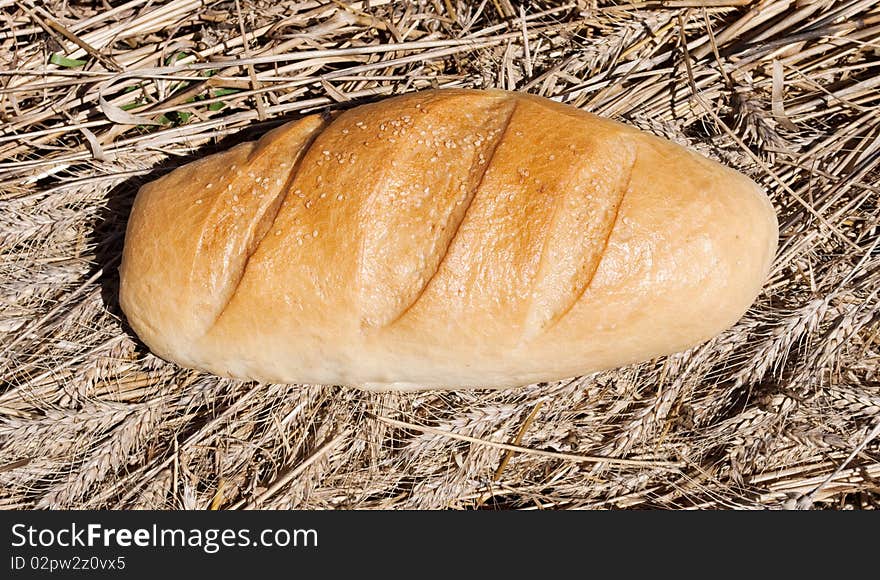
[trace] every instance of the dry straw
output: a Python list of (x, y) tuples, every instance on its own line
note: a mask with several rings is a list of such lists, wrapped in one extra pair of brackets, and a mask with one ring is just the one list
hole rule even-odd
[[(797, 508), (876, 509), (880, 501), (880, 243), (880, 11), (875, 0), (764, 0), (552, 1), (134, 0), (114, 4), (0, 0), (0, 382), (0, 508), (204, 508)], [(764, 292), (737, 326), (692, 351), (614, 371), (518, 390), (371, 394), (330, 386), (239, 383), (177, 368), (148, 354), (124, 326), (116, 300), (118, 262), (128, 209), (139, 184), (187, 161), (263, 132), (302, 113), (349, 107), (358, 102), (428, 87), (495, 87), (532, 92), (637, 125), (737, 168), (767, 187), (781, 220), (781, 248)]]

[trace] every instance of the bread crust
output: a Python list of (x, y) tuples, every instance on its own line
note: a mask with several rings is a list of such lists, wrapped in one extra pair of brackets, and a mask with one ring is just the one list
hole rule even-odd
[(507, 387), (580, 375), (683, 350), (716, 335), (739, 319), (760, 291), (776, 249), (778, 226), (772, 206), (762, 190), (746, 176), (662, 139), (547, 99), (502, 91), (442, 90), (409, 94), (350, 109), (328, 123), (315, 116), (288, 123), (259, 140), (192, 163), (141, 188), (129, 222), (121, 267), (120, 303), (134, 331), (158, 356), (225, 376), (271, 382), (343, 384), (375, 389)]

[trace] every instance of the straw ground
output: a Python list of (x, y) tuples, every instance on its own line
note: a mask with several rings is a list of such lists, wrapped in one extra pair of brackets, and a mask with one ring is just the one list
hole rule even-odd
[[(880, 138), (880, 11), (875, 0), (786, 0), (530, 1), (169, 0), (155, 1), (0, 0), (0, 437), (0, 506), (7, 508), (618, 508), (798, 508), (877, 509), (880, 497), (880, 249)], [(148, 354), (126, 327), (116, 302), (118, 261), (128, 210), (139, 184), (190, 160), (255, 136), (295, 116), (428, 87), (497, 87), (536, 93), (626, 122), (686, 145), (749, 174), (769, 191), (781, 221), (781, 247), (763, 294), (736, 327), (688, 352), (618, 370), (516, 390), (370, 394), (333, 386), (241, 383), (177, 368)]]

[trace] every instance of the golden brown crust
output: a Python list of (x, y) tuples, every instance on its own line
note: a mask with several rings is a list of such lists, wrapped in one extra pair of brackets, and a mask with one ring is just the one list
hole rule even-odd
[[(311, 382), (407, 388), (509, 386), (568, 377), (674, 352), (708, 339), (736, 321), (758, 294), (776, 247), (777, 219), (765, 195), (749, 178), (664, 140), (546, 99), (499, 91), (446, 90), (414, 93), (351, 109), (325, 126), (314, 117), (286, 125), (261, 139), (179, 169), (142, 189), (131, 215), (122, 267), (121, 303), (134, 330), (158, 355), (227, 376), (278, 382)], [(243, 198), (247, 186), (269, 179), (264, 197)]]
[(149, 335), (151, 348), (163, 357), (186, 361), (188, 347), (211, 327), (229, 302), (243, 274), (249, 258), (267, 232), (286, 193), (287, 182), (299, 158), (323, 123), (318, 117), (310, 117), (269, 132), (259, 142), (241, 144), (224, 153), (210, 156), (178, 169), (141, 188), (131, 212), (121, 266), (120, 303), (134, 329), (141, 335)]

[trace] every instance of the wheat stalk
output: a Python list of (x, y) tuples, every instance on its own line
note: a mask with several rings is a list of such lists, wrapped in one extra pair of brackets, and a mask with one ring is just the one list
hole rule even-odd
[[(869, 433), (880, 402), (880, 330), (876, 289), (880, 286), (880, 188), (880, 86), (876, 48), (880, 43), (880, 7), (867, 0), (797, 4), (788, 2), (654, 3), (636, 9), (615, 3), (493, 2), (373, 0), (369, 2), (238, 2), (241, 12), (191, 0), (128, 1), (106, 11), (98, 4), (26, 0), (8, 5), (0, 36), (0, 507), (226, 508), (251, 502), (266, 508), (774, 508), (810, 491), (813, 507), (877, 508), (875, 438), (847, 465), (844, 461)], [(508, 391), (461, 391), (379, 395), (320, 385), (244, 384), (178, 368), (149, 354), (129, 335), (116, 302), (116, 274), (128, 211), (139, 185), (176, 166), (305, 113), (348, 108), (359, 101), (433, 86), (507, 88), (539, 94), (637, 125), (746, 172), (769, 192), (781, 223), (781, 246), (762, 294), (742, 320), (711, 342), (686, 353), (562, 382)], [(679, 468), (584, 462), (579, 457), (671, 461)], [(527, 415), (541, 405), (499, 478), (493, 477)], [(317, 449), (343, 431), (349, 436), (296, 472)], [(149, 122), (119, 123), (121, 110)]]

